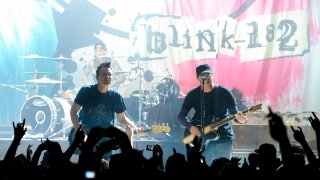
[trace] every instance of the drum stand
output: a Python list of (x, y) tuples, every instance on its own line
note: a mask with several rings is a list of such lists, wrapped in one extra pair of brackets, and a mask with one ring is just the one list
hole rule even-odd
[[(34, 75), (33, 73), (34, 77), (32, 78), (37, 79), (38, 79), (38, 73), (37, 62), (34, 61), (33, 65), (34, 63)], [(33, 94), (38, 95), (39, 91), (39, 85), (36, 83), (35, 82), (33, 86), (34, 92), (35, 93)]]
[(138, 71), (139, 83), (139, 92), (138, 109), (138, 127), (141, 127), (142, 125), (146, 126), (145, 122), (147, 117), (146, 111), (143, 112), (143, 103), (142, 101), (144, 97), (144, 91), (142, 79), (144, 71), (144, 70), (141, 66), (140, 62), (140, 58), (139, 56), (137, 63), (138, 61), (136, 69)]
[(62, 133), (62, 139), (67, 139), (66, 130), (74, 126), (72, 125), (74, 124), (71, 124), (67, 126), (65, 126), (66, 122), (65, 124), (66, 119), (64, 117), (63, 119), (62, 123), (63, 121), (62, 129), (61, 129), (58, 131), (54, 133), (53, 133), (49, 136), (48, 137), (48, 138), (52, 138), (57, 136), (58, 134)]
[(60, 64), (60, 85), (59, 83), (60, 87), (59, 85), (59, 91), (58, 92), (60, 96), (63, 92), (62, 89), (62, 74), (63, 64), (61, 59)]
[(139, 72), (138, 78), (139, 76), (139, 94), (138, 109), (138, 126), (141, 127), (142, 123), (141, 118), (142, 120), (142, 89), (143, 91), (142, 87), (143, 89), (142, 84), (142, 74), (143, 68), (140, 67), (140, 57), (138, 60), (138, 72), (139, 70), (138, 74)]

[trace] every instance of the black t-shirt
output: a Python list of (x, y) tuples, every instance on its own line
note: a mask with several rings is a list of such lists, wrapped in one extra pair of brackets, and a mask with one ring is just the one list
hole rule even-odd
[(115, 113), (120, 113), (125, 111), (126, 109), (122, 96), (117, 92), (113, 90), (109, 90), (105, 93), (102, 93), (98, 90), (97, 85), (89, 85), (91, 86), (82, 87), (76, 97), (74, 102), (80, 105), (82, 109), (80, 114), (81, 120), (81, 124), (85, 127), (91, 129), (92, 127), (99, 126), (105, 128), (113, 124), (115, 117)]

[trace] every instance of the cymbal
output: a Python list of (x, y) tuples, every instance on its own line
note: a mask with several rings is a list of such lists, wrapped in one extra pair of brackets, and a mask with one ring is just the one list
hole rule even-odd
[(108, 57), (113, 58), (128, 58), (128, 56), (115, 55), (111, 55)]
[(158, 57), (154, 58), (146, 57), (140, 57), (139, 55), (135, 55), (133, 56), (129, 56), (127, 61), (129, 62), (127, 63), (134, 64), (144, 62), (144, 63), (154, 61), (161, 61), (167, 57)]
[(156, 77), (167, 77), (168, 75), (169, 74), (159, 73), (154, 73), (153, 76)]
[(48, 74), (50, 72), (23, 72), (26, 74)]
[(49, 57), (37, 55), (38, 54), (31, 54), (33, 55), (24, 56), (20, 56), (17, 58), (24, 59), (49, 59)]
[(131, 73), (128, 71), (117, 71), (113, 73), (116, 74), (120, 74), (127, 73)]
[(36, 83), (45, 84), (56, 84), (65, 83), (57, 80), (50, 79), (46, 77), (44, 77), (39, 79), (34, 79), (26, 80), (26, 82)]
[(59, 60), (71, 60), (71, 58), (67, 58), (62, 56), (61, 54), (59, 57), (55, 58), (52, 59)]

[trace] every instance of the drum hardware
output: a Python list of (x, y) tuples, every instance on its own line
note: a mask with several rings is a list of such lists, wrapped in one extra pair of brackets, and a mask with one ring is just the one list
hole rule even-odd
[(144, 90), (142, 84), (142, 73), (144, 73), (144, 69), (140, 66), (142, 66), (140, 59), (141, 60), (140, 54), (135, 54), (134, 56), (130, 56), (128, 59), (128, 61), (129, 63), (135, 61), (137, 62), (137, 66), (133, 68), (132, 67), (129, 74), (129, 78), (133, 72), (137, 73), (139, 78), (139, 92), (138, 113), (138, 126), (140, 127), (142, 124), (142, 98), (139, 97), (141, 97)]
[(129, 71), (118, 71), (114, 73), (114, 74), (118, 75), (117, 74), (130, 73)]
[(49, 59), (49, 57), (37, 55), (38, 54), (32, 54), (30, 55), (24, 56), (20, 56), (17, 58), (22, 59)]
[(49, 74), (49, 72), (24, 72), (24, 74), (37, 74), (35, 73), (42, 74)]
[(74, 100), (76, 96), (77, 90), (75, 89), (71, 90), (67, 90), (63, 92), (62, 93), (62, 97), (67, 100)]
[(21, 86), (26, 87), (26, 85), (14, 85), (4, 84), (0, 84), (0, 87), (9, 87), (22, 92), (27, 93), (27, 90), (23, 90), (23, 89), (17, 87), (23, 87)]
[(60, 56), (56, 58), (52, 58), (52, 59), (59, 60), (71, 60), (71, 58), (69, 58), (63, 57), (60, 53)]
[[(33, 79), (25, 81), (28, 82), (34, 83), (34, 87), (33, 88), (36, 96), (39, 92), (39, 88), (38, 84), (37, 80), (38, 82), (39, 76), (37, 75), (41, 74), (45, 74), (47, 72), (38, 72), (38, 65), (36, 61), (34, 61), (33, 64), (34, 64), (34, 68), (33, 72), (24, 72), (27, 74), (33, 74)], [(43, 56), (38, 55), (33, 53), (33, 54), (26, 56), (20, 56), (17, 58), (22, 59), (49, 59), (49, 57)], [(43, 81), (39, 82), (39, 83), (43, 83)]]
[(168, 75), (163, 73), (154, 73), (154, 77), (168, 77)]
[(66, 130), (71, 129), (73, 126), (73, 124), (69, 124), (71, 125), (66, 125), (68, 126), (64, 127), (60, 130), (54, 133), (53, 133), (49, 136), (48, 137), (49, 139), (57, 136), (57, 135), (62, 133), (62, 137), (63, 139), (67, 139), (66, 133), (67, 134), (69, 134), (69, 132), (66, 132)]
[[(62, 61), (63, 60), (72, 60), (69, 58), (63, 57), (60, 53), (60, 56), (56, 58), (54, 58), (52, 59), (59, 60), (60, 60), (60, 82), (64, 82), (62, 80), (63, 73), (62, 75), (62, 70), (64, 65)], [(58, 93), (61, 95), (63, 93), (62, 88), (62, 83), (60, 83), (59, 89)]]
[(64, 83), (64, 82), (56, 80), (51, 79), (45, 76), (39, 79), (34, 79), (26, 80), (25, 82), (33, 83), (38, 84), (56, 84), (60, 83), (60, 84)]

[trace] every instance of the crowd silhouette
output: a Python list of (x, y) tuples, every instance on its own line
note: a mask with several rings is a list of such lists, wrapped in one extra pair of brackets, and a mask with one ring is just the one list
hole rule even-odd
[[(56, 179), (60, 178), (85, 179), (97, 179), (118, 178), (120, 179), (124, 177), (144, 179), (165, 178), (175, 177), (184, 178), (195, 178), (208, 177), (216, 179), (224, 179), (229, 177), (244, 178), (270, 178), (274, 177), (279, 178), (320, 179), (320, 163), (318, 155), (320, 148), (320, 122), (315, 113), (309, 117), (309, 121), (315, 133), (317, 145), (318, 154), (316, 155), (309, 146), (301, 127), (290, 127), (294, 138), (300, 145), (291, 144), (287, 134), (287, 129), (281, 117), (269, 108), (269, 112), (266, 117), (269, 123), (270, 136), (279, 144), (279, 156), (276, 149), (273, 144), (263, 143), (252, 153), (242, 159), (244, 163), (240, 163), (241, 158), (237, 157), (233, 157), (230, 159), (223, 157), (216, 159), (208, 163), (202, 154), (201, 139), (196, 137), (193, 141), (193, 146), (185, 145), (186, 155), (177, 152), (174, 147), (171, 154), (164, 163), (162, 147), (158, 144), (154, 146), (151, 158), (147, 158), (143, 155), (143, 151), (133, 148), (127, 135), (121, 130), (113, 126), (106, 128), (96, 127), (92, 129), (85, 140), (85, 135), (80, 126), (77, 131), (73, 142), (64, 153), (59, 143), (49, 139), (41, 140), (41, 144), (37, 147), (33, 154), (32, 145), (28, 146), (25, 154), (16, 154), (18, 146), (26, 132), (25, 120), (16, 124), (13, 122), (14, 137), (5, 155), (0, 162), (0, 179), (8, 180), (15, 179)], [(70, 160), (73, 154), (78, 147), (81, 151), (77, 163)], [(116, 149), (120, 152), (112, 155), (108, 161), (103, 159), (103, 155)], [(96, 145), (99, 140), (105, 137), (111, 138), (110, 140), (100, 144)]]

